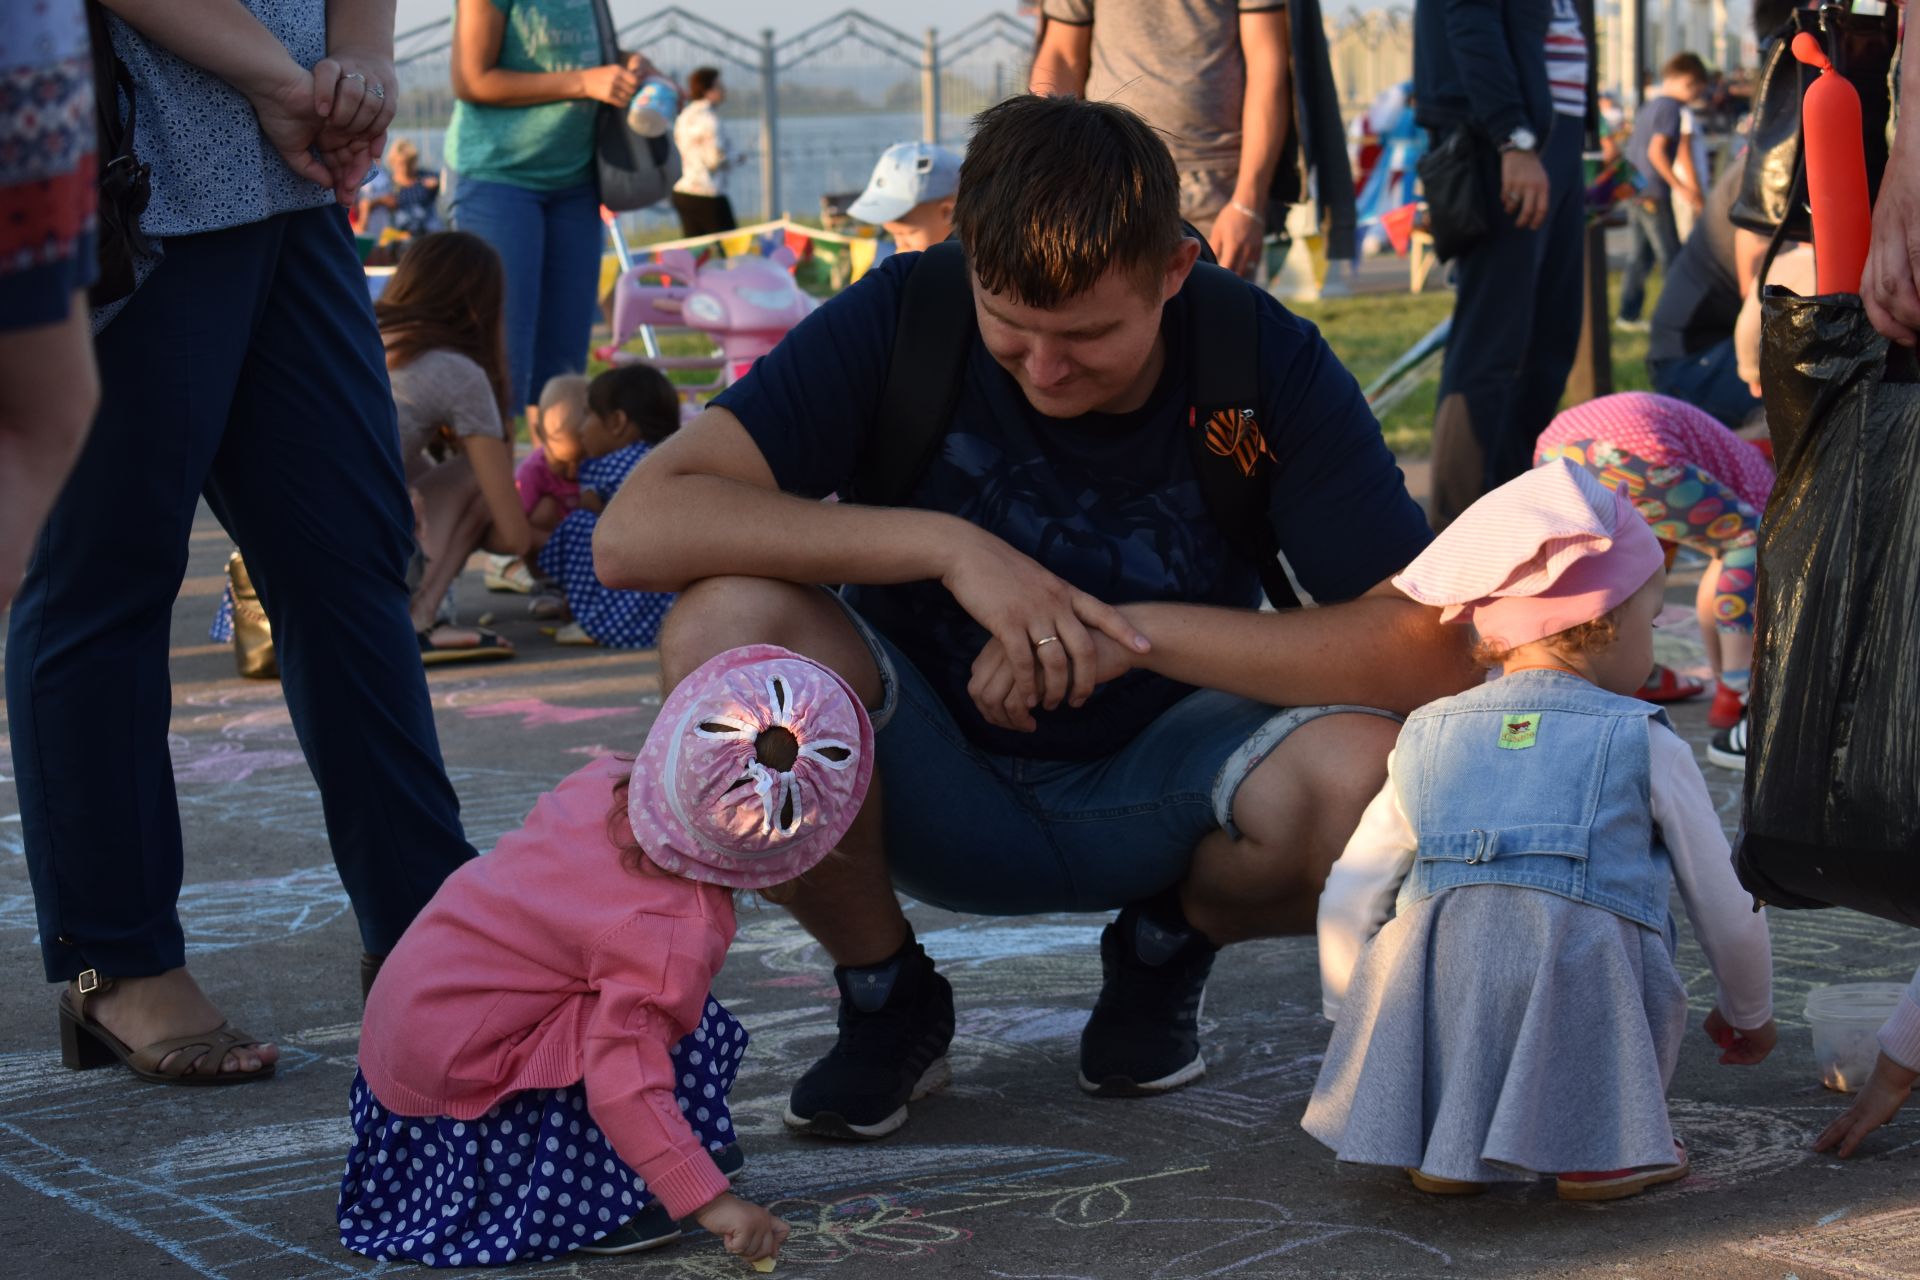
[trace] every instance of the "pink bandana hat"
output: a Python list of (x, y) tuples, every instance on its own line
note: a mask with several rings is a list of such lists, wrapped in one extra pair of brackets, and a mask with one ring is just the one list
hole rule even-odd
[(1665, 562), (1660, 542), (1623, 493), (1610, 493), (1585, 470), (1557, 458), (1503, 485), (1477, 500), (1392, 582), (1396, 587), (1421, 604), (1442, 607), (1442, 622), (1470, 621), (1483, 640), (1513, 649), (1601, 617), (1636, 593)]
[[(874, 741), (869, 717), (852, 690), (831, 670), (779, 647), (760, 645), (723, 652), (689, 675), (667, 699), (633, 767), (629, 797), (629, 817), (634, 834), (648, 857), (663, 869), (687, 878), (736, 889), (757, 889), (791, 880), (811, 869), (836, 847), (862, 806), (872, 776)], [(791, 768), (781, 772), (759, 761), (756, 742), (764, 732), (785, 729), (799, 746)]]

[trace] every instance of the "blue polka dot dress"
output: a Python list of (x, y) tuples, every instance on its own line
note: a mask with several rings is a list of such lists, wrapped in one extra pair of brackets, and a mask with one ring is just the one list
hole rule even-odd
[[(594, 571), (592, 545), (598, 514), (582, 509), (571, 512), (557, 525), (538, 557), (538, 566), (543, 575), (562, 584), (575, 620), (596, 643), (609, 648), (650, 648), (656, 643), (660, 627), (675, 597), (671, 594), (616, 590), (603, 585)], [(582, 490), (593, 490), (610, 499), (650, 448), (644, 444), (637, 444), (580, 464), (579, 481)]]
[[(595, 1122), (582, 1084), (513, 1094), (475, 1121), (393, 1115), (384, 1108), (357, 1072), (349, 1096), (355, 1139), (342, 1180), (338, 1211), (342, 1245), (367, 1257), (406, 1259), (439, 1268), (551, 1260), (608, 1236), (654, 1200), (643, 1179), (621, 1159)], [(670, 1050), (680, 1073), (674, 1093), (691, 1129), (709, 1151), (718, 1151), (735, 1140), (727, 1099), (749, 1039), (743, 1027), (711, 996), (699, 1027)]]

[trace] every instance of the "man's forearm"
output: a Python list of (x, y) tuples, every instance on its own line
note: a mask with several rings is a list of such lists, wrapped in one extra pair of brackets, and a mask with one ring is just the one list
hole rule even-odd
[(747, 576), (810, 584), (891, 584), (943, 578), (955, 550), (971, 538), (986, 535), (956, 517), (930, 512), (813, 501), (717, 475), (682, 475), (649, 489), (628, 483), (614, 499), (597, 527), (594, 540), (595, 571), (609, 587), (677, 593), (698, 580), (725, 576)]
[(289, 77), (306, 74), (308, 69), (299, 67), (283, 44), (238, 0), (103, 0), (104, 6), (163, 48), (221, 79), (252, 100), (263, 97), (287, 82)]
[(395, 30), (395, 0), (327, 0), (327, 47), (330, 54), (349, 51), (392, 60)]
[(1285, 11), (1274, 14), (1250, 15), (1241, 22), (1241, 38), (1246, 61), (1246, 82), (1242, 108), (1242, 135), (1240, 159), (1233, 200), (1263, 216), (1291, 119), (1290, 55)]
[(1355, 704), (1403, 713), (1471, 686), (1480, 676), (1470, 657), (1466, 628), (1439, 624), (1436, 612), (1397, 595), (1375, 594), (1346, 604), (1270, 613), (1176, 604), (1122, 605), (1122, 612), (1148, 637), (1152, 648), (1137, 664), (1168, 678), (1280, 706)]

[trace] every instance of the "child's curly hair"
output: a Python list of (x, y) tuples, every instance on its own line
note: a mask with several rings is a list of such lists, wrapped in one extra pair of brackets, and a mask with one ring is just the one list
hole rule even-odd
[[(1546, 637), (1540, 642), (1558, 656), (1571, 657), (1597, 654), (1612, 646), (1620, 636), (1616, 609), (1600, 617)], [(1502, 645), (1486, 639), (1476, 639), (1472, 652), (1473, 659), (1483, 667), (1494, 668), (1503, 665), (1512, 655), (1516, 647)]]

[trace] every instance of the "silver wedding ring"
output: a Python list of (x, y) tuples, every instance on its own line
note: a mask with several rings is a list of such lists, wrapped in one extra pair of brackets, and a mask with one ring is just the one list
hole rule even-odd
[(341, 76), (341, 80), (359, 80), (363, 82), (366, 80), (366, 76), (362, 73), (353, 72), (355, 73), (346, 73)]
[(1049, 644), (1059, 643), (1059, 636), (1048, 636), (1034, 642), (1033, 647), (1036, 651)]
[(371, 83), (368, 88), (368, 92), (377, 99), (383, 101), (386, 99), (386, 92), (383, 86), (377, 83)]

